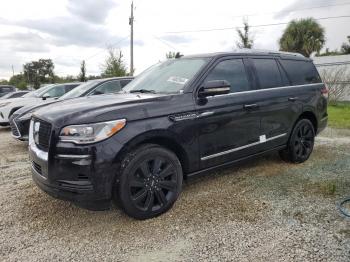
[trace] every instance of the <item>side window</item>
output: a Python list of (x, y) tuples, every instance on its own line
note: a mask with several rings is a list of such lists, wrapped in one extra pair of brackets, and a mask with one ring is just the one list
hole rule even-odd
[(133, 80), (131, 79), (125, 79), (120, 81), (121, 83), (121, 87), (124, 88), (124, 86), (125, 86)]
[(65, 87), (65, 91), (66, 93), (74, 89), (77, 85), (66, 85)]
[(65, 94), (65, 86), (63, 85), (59, 85), (61, 86), (56, 86), (52, 88), (43, 94), (42, 96), (55, 97), (59, 97)]
[(226, 60), (219, 62), (206, 78), (205, 81), (220, 80), (225, 80), (229, 82), (231, 86), (231, 93), (245, 91), (250, 90), (250, 86), (245, 68), (244, 64), (242, 59), (233, 59), (229, 60)]
[(121, 90), (121, 85), (119, 80), (117, 81), (111, 81), (104, 83), (99, 86), (93, 91), (92, 95), (98, 95), (102, 94), (115, 93)]
[(253, 59), (256, 71), (260, 84), (261, 89), (271, 88), (278, 87), (282, 86), (282, 81), (279, 69), (275, 60), (273, 59)]
[(284, 59), (280, 61), (282, 65), (286, 71), (293, 85), (299, 85), (315, 83), (320, 83), (321, 81), (320, 77), (315, 67), (312, 62), (307, 61), (295, 60), (286, 60)]

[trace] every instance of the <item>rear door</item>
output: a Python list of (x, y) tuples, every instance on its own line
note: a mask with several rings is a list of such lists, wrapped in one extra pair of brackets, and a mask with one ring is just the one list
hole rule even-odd
[(284, 70), (279, 63), (277, 58), (273, 57), (252, 57), (251, 60), (259, 86), (259, 90), (257, 91), (258, 103), (260, 107), (261, 121), (261, 128), (260, 135), (265, 143), (261, 143), (259, 146), (259, 150), (263, 151), (286, 143), (293, 125), (295, 121), (302, 111), (302, 105), (299, 100), (298, 91), (293, 88)]
[(256, 101), (250, 92), (254, 87), (245, 58), (237, 57), (226, 57), (216, 62), (203, 80), (201, 86), (207, 81), (216, 80), (225, 80), (229, 82), (231, 86), (231, 93), (224, 95), (220, 95), (208, 97), (205, 103), (197, 103), (197, 123), (199, 138), (199, 147), (201, 168), (205, 168), (213, 166), (246, 156), (255, 152), (254, 145), (259, 141), (260, 119), (257, 107), (254, 107)]

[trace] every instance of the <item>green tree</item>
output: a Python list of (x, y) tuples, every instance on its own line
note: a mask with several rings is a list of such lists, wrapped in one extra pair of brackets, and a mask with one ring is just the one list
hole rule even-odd
[(123, 55), (121, 51), (117, 52), (115, 49), (110, 47), (109, 49), (108, 47), (108, 56), (102, 66), (102, 74), (100, 74), (104, 77), (114, 77), (123, 76), (127, 75), (127, 71), (125, 63), (123, 59)]
[(7, 85), (8, 83), (9, 82), (5, 79), (0, 79), (0, 84), (3, 85)]
[(25, 77), (23, 73), (18, 74), (14, 75), (10, 78), (9, 83), (10, 84), (22, 90), (27, 88), (27, 82)]
[(350, 54), (350, 40), (350, 36), (347, 36), (348, 41), (349, 43), (343, 43), (341, 47), (341, 52), (344, 54)]
[(250, 49), (253, 47), (254, 41), (250, 31), (250, 27), (247, 20), (243, 20), (243, 32), (241, 29), (237, 28), (237, 31), (236, 29), (239, 39), (240, 40), (236, 42), (237, 47), (240, 48), (246, 48)]
[(176, 57), (176, 52), (171, 52), (170, 50), (167, 54), (166, 52), (166, 59), (172, 59)]
[(280, 49), (282, 51), (296, 52), (302, 54), (307, 57), (309, 57), (315, 52), (319, 53), (325, 43), (325, 30), (315, 19), (311, 18), (305, 18), (307, 19), (292, 20), (288, 25), (279, 41)]
[(87, 81), (86, 72), (86, 64), (84, 59), (81, 64), (80, 70), (80, 74), (79, 74), (78, 78), (80, 82), (85, 82)]
[(53, 83), (54, 81), (54, 65), (51, 59), (39, 59), (38, 61), (34, 61), (27, 63), (23, 65), (23, 70), (25, 78), (28, 82), (28, 83), (32, 84), (35, 89), (39, 88), (41, 83)]

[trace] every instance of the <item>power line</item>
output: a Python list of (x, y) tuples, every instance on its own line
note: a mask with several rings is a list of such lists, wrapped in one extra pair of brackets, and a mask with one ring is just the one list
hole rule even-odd
[[(110, 45), (106, 45), (109, 47), (116, 47), (121, 43), (127, 39), (129, 38), (129, 34), (128, 36), (124, 37), (115, 43)], [(85, 59), (85, 61), (86, 61), (100, 54), (101, 53), (105, 52), (105, 50), (100, 50), (102, 51), (97, 52), (94, 54)]]
[(153, 34), (153, 38), (154, 38), (165, 45), (169, 47), (174, 51), (178, 51), (177, 48), (176, 48), (172, 45), (170, 44), (166, 41), (165, 41), (162, 39), (154, 35)]
[(333, 4), (319, 6), (307, 7), (298, 9), (294, 9), (282, 11), (273, 12), (259, 13), (248, 14), (242, 15), (234, 16), (231, 18), (247, 17), (258, 16), (270, 14), (282, 14), (295, 12), (307, 10), (324, 8), (328, 7), (332, 7), (341, 6), (350, 5), (350, 2), (343, 2), (345, 3)]
[[(232, 27), (218, 28), (206, 29), (192, 30), (182, 31), (164, 32), (160, 34), (173, 34), (192, 33), (197, 33), (204, 32), (219, 31), (230, 30), (234, 30), (238, 28), (244, 28), (241, 26), (237, 26), (239, 27)], [(283, 22), (279, 23), (264, 24), (254, 25), (249, 26), (252, 28), (263, 27), (276, 26), (289, 24), (289, 22)], [(316, 20), (325, 20), (343, 18), (349, 18), (350, 16), (350, 15), (346, 15), (342, 16), (327, 17), (317, 18), (313, 18)]]

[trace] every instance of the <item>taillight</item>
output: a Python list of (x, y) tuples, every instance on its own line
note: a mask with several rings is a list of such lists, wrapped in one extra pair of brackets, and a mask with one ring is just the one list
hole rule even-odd
[(321, 93), (327, 100), (329, 95), (329, 90), (327, 86), (325, 84), (324, 86), (321, 90)]

